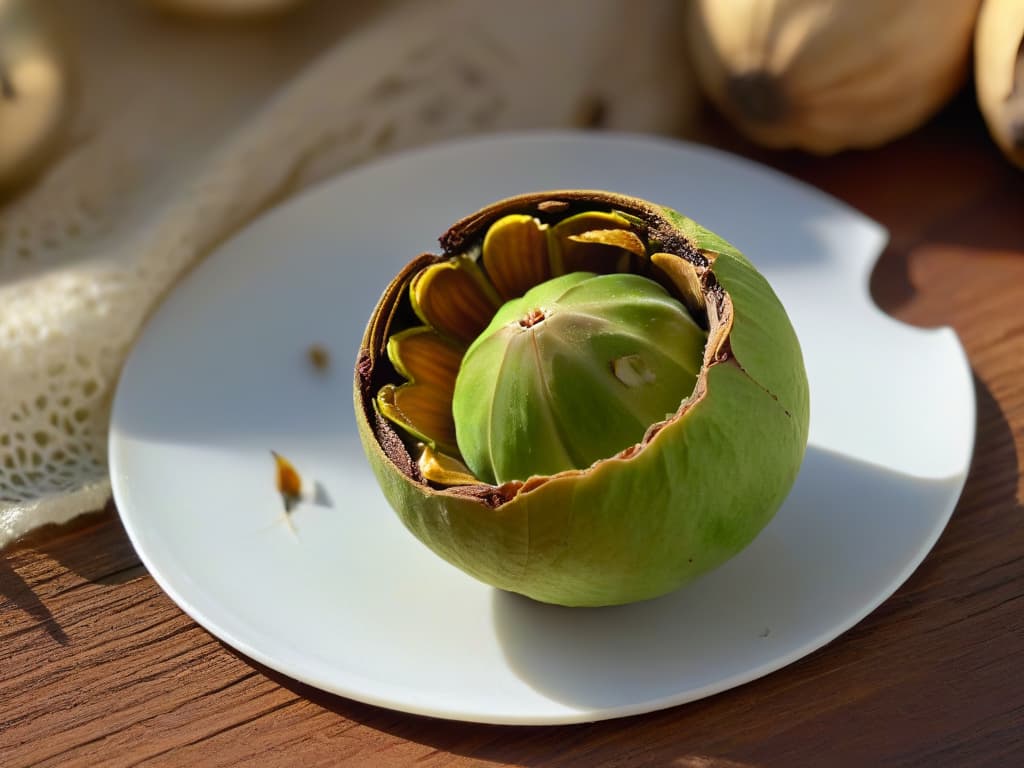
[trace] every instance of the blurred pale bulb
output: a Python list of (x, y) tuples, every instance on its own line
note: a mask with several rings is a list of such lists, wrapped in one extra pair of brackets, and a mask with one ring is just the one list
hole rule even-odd
[(151, 4), (159, 8), (171, 11), (204, 16), (235, 17), (273, 13), (285, 10), (297, 5), (305, 0), (149, 0)]
[(58, 46), (46, 28), (31, 0), (0, 0), (0, 188), (9, 188), (38, 169), (51, 152), (62, 123), (68, 100), (68, 82)]

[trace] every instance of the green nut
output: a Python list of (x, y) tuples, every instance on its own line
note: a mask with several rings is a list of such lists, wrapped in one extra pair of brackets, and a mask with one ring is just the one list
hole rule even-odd
[(507, 301), (465, 354), (454, 388), (453, 412), (459, 450), (474, 475), (487, 483), (499, 483), (584, 468), (640, 442), (648, 427), (669, 418), (694, 388), (707, 336), (684, 307), (656, 282), (640, 275), (575, 272), (543, 282), (520, 298)]
[(370, 319), (356, 364), (354, 394), (357, 425), (368, 459), (387, 499), (408, 529), (442, 558), (485, 583), (546, 602), (583, 607), (624, 603), (664, 595), (732, 557), (752, 541), (778, 510), (796, 478), (806, 445), (809, 415), (808, 387), (799, 344), (784, 308), (763, 276), (730, 244), (675, 211), (635, 198), (595, 191), (558, 191), (526, 195), (495, 203), (455, 224), (441, 239), (442, 254), (416, 257), (387, 287)]

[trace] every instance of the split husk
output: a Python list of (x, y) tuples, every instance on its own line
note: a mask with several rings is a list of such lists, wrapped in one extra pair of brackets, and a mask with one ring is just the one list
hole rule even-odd
[[(442, 254), (417, 256), (386, 288), (368, 323), (356, 364), (354, 390), (357, 425), (368, 459), (385, 495), (407, 528), (438, 555), (484, 583), (546, 602), (576, 606), (621, 604), (666, 594), (728, 559), (748, 545), (779, 509), (797, 475), (807, 440), (809, 405), (807, 381), (798, 340), (785, 311), (769, 284), (739, 250), (674, 210), (610, 192), (578, 190), (534, 193), (494, 203), (455, 224), (441, 239)], [(445, 349), (464, 349), (484, 327), (466, 333), (467, 323), (487, 325), (486, 313), (551, 275), (595, 267), (604, 272), (628, 271), (655, 280), (687, 308), (708, 335), (695, 386), (664, 419), (652, 423), (638, 441), (586, 467), (492, 484), (480, 481), (461, 460), (438, 402), (447, 401), (453, 364)], [(484, 240), (528, 242), (532, 226), (547, 234), (551, 259), (508, 269), (489, 257)], [(445, 319), (452, 302), (434, 301), (422, 285), (442, 281), (476, 286), (456, 318)], [(402, 422), (405, 401), (426, 429)], [(505, 252), (520, 260), (535, 251), (509, 247)]]

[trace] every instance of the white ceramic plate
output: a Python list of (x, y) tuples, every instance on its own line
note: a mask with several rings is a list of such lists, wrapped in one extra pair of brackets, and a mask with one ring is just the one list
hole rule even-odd
[[(952, 331), (911, 329), (884, 316), (868, 298), (869, 273), (887, 238), (880, 226), (809, 187), (746, 161), (698, 147), (640, 138), (573, 134), (534, 134), (463, 141), (396, 156), (339, 177), (265, 216), (216, 251), (179, 286), (151, 320), (124, 370), (114, 405), (109, 448), (115, 498), (126, 529), (145, 565), (165, 591), (205, 628), (248, 656), (295, 679), (347, 697), (409, 712), (484, 722), (534, 724), (588, 721), (654, 710), (707, 696), (774, 671), (830, 641), (872, 611), (906, 579), (932, 547), (954, 509), (968, 469), (974, 429), (973, 385), (963, 351)], [(810, 447), (797, 484), (778, 516), (743, 554), (681, 591), (651, 602), (607, 609), (565, 609), (538, 604), (479, 584), (436, 557), (405, 531), (383, 499), (364, 460), (351, 414), (351, 368), (366, 319), (382, 288), (408, 259), (436, 246), (436, 239), (452, 222), (496, 198), (551, 188), (604, 188), (645, 198), (680, 209), (738, 245), (774, 283), (802, 340), (812, 391)], [(283, 522), (269, 450), (281, 452), (322, 486), (321, 500), (293, 512), (294, 532)], [(305, 360), (311, 343), (322, 343), (334, 360), (331, 370), (318, 375)]]

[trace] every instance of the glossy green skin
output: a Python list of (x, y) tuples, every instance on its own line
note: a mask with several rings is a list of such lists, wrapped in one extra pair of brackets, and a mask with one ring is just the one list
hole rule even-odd
[(732, 300), (735, 313), (729, 342), (734, 358), (707, 366), (705, 393), (631, 458), (605, 460), (586, 471), (565, 472), (495, 508), (475, 498), (429, 488), (402, 474), (381, 451), (357, 399), (356, 416), (361, 439), (383, 492), (408, 529), (438, 555), (483, 582), (542, 601), (571, 606), (611, 605), (651, 598), (670, 592), (735, 555), (753, 540), (780, 507), (796, 478), (806, 446), (809, 416), (808, 386), (798, 340), (782, 305), (767, 282), (735, 247), (680, 214), (664, 208), (661, 213), (700, 250), (717, 254), (711, 270)]
[[(454, 390), (453, 413), (461, 455), (476, 477), (491, 484), (584, 468), (640, 442), (650, 425), (664, 420), (692, 393), (701, 364), (706, 336), (682, 305), (657, 282), (637, 275), (576, 272), (549, 280), (505, 304), (465, 354)], [(546, 318), (527, 328), (519, 320), (542, 308)]]

